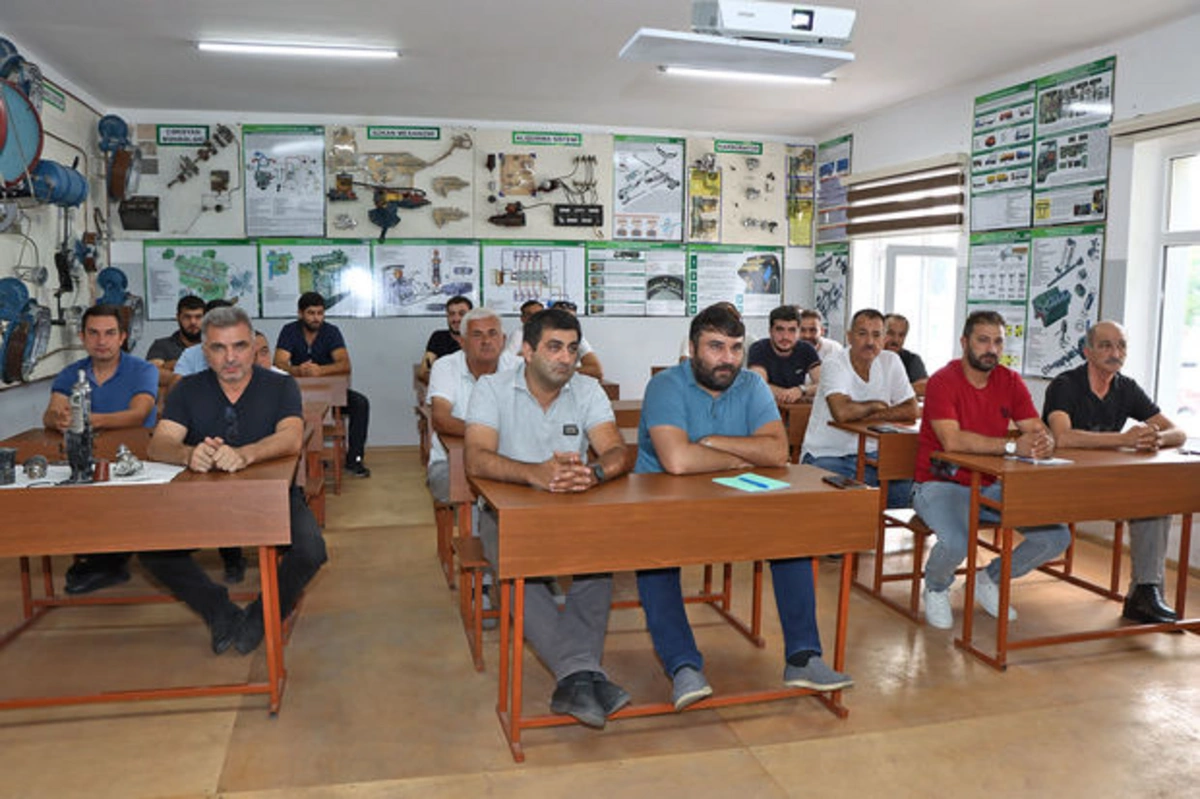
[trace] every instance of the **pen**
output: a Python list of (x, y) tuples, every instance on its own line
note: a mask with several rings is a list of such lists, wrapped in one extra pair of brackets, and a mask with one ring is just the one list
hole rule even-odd
[(740, 476), (738, 479), (752, 486), (764, 489), (768, 489), (770, 487), (768, 485), (759, 481), (750, 478), (745, 476)]

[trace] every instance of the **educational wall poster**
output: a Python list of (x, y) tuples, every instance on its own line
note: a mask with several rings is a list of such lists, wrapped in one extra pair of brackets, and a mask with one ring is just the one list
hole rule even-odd
[(1032, 206), (1031, 196), (1037, 83), (1030, 81), (1002, 89), (977, 98), (974, 106), (970, 178), (971, 192), (971, 231), (979, 231), (1029, 227)]
[[(143, 258), (148, 315), (151, 320), (175, 319), (177, 302), (182, 296), (195, 295), (205, 300), (224, 299), (235, 301), (253, 317), (259, 316), (258, 253), (256, 244), (245, 241), (184, 239), (180, 240), (146, 240), (143, 245)], [(295, 314), (294, 296), (290, 313)]]
[(973, 233), (970, 238), (967, 295), (967, 302), (1007, 302), (1024, 303), (1027, 298), (1027, 287), (1031, 245), (1031, 232), (1026, 230)]
[(788, 245), (796, 247), (807, 247), (812, 245), (812, 231), (815, 208), (815, 171), (816, 147), (809, 145), (786, 145), (787, 168), (787, 191), (786, 195), (788, 231)]
[(246, 125), (242, 127), (244, 172), (243, 179), (245, 201), (246, 235), (251, 238), (277, 236), (325, 236), (325, 203), (324, 130), (322, 126), (284, 125)]
[(372, 275), (370, 244), (361, 241), (313, 239), (277, 239), (259, 241), (259, 271), (262, 288), (262, 309), (264, 317), (292, 317), (296, 316), (298, 295), (315, 290), (325, 298), (327, 315), (341, 317), (367, 317), (372, 315), (374, 287)]
[(849, 243), (835, 243), (833, 244), (818, 244), (816, 249), (813, 287), (814, 307), (825, 317), (826, 337), (839, 341), (845, 341), (847, 289), (850, 255)]
[(718, 301), (734, 302), (744, 316), (765, 316), (782, 302), (782, 251), (776, 248), (757, 247), (753, 248), (717, 245), (696, 245), (688, 247), (688, 315), (692, 315)]
[(684, 139), (637, 136), (615, 136), (613, 141), (614, 185), (613, 240), (683, 241), (684, 174)]
[[(985, 194), (972, 192), (970, 200), (971, 231), (981, 231), (1028, 227), (1031, 213), (1032, 195), (1027, 189), (998, 192)], [(973, 175), (972, 182), (977, 179)]]
[(1082, 344), (1088, 327), (1098, 321), (1098, 302), (1105, 229), (1103, 225), (1042, 228), (1033, 231), (1027, 322), (1027, 338), (1024, 369), (1027, 375), (1050, 379), (1060, 372), (1083, 362)]
[(1034, 225), (1040, 227), (1044, 226), (1093, 222), (1102, 222), (1106, 217), (1107, 195), (1107, 184), (1103, 180), (1099, 182), (1071, 185), (1045, 191), (1035, 192), (1034, 199)]
[(1041, 78), (1037, 82), (1037, 134), (1039, 139), (1055, 136), (1069, 130), (1106, 125), (1111, 121), (1113, 110), (1113, 90), (1116, 58), (1109, 57)]
[(376, 290), (375, 316), (442, 316), (448, 298), (460, 295), (469, 298), (474, 306), (479, 304), (480, 245), (474, 241), (410, 240), (382, 243), (374, 242), (371, 247)]
[(721, 170), (714, 165), (712, 170), (696, 167), (689, 168), (688, 217), (688, 241), (715, 243), (721, 241)]
[(548, 243), (531, 241), (484, 241), (482, 245), (483, 278), (482, 301), (500, 314), (518, 314), (521, 304), (529, 300), (538, 300), (546, 304), (563, 299), (577, 304), (579, 314), (586, 314), (584, 283), (585, 248), (583, 244), (575, 242)]
[(817, 244), (822, 244), (847, 240), (847, 189), (842, 182), (851, 170), (852, 134), (821, 143), (817, 146), (816, 157), (818, 179), (816, 209)]
[(686, 252), (682, 246), (670, 244), (635, 245), (612, 243), (599, 243), (587, 245), (587, 315), (593, 316), (685, 316)]
[(1003, 350), (999, 360), (1000, 364), (1019, 373), (1022, 371), (1027, 340), (1026, 309), (1023, 303), (984, 302), (968, 302), (966, 308), (967, 315), (979, 311), (993, 311), (999, 313), (1005, 322), (1005, 340)]
[(782, 247), (786, 243), (785, 150), (783, 143), (720, 139), (688, 139), (688, 153), (701, 152), (712, 158), (722, 176), (722, 190), (720, 242), (728, 245)]

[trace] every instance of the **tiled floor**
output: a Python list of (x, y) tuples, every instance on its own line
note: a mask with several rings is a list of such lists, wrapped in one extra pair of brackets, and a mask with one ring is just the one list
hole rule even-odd
[[(326, 535), (332, 560), (311, 586), (286, 656), (290, 676), (281, 714), (270, 719), (262, 698), (159, 702), (13, 711), (0, 714), (0, 797), (350, 797), (597, 796), (648, 797), (903, 796), (1181, 796), (1190, 793), (1200, 767), (1200, 635), (1156, 635), (1017, 652), (1007, 673), (996, 672), (955, 650), (950, 633), (914, 625), (858, 592), (851, 599), (848, 663), (858, 685), (845, 696), (851, 715), (841, 722), (811, 699), (615, 722), (602, 733), (571, 726), (525, 732), (527, 763), (513, 764), (495, 717), (496, 633), (488, 633), (487, 672), (472, 669), (454, 599), (441, 578), (433, 553), (432, 511), (414, 451), (372, 451), (370, 480), (348, 480), (341, 497), (330, 496)], [(261, 654), (212, 656), (204, 626), (179, 605), (58, 610), (0, 653), (0, 681), (6, 696), (113, 688), (149, 683), (237, 680), (266, 668)], [(767, 601), (765, 650), (753, 649), (705, 607), (690, 610), (712, 684), (718, 692), (778, 683), (782, 667), (777, 621)], [(1038, 574), (1022, 580), (1015, 591), (1019, 634), (1116, 623), (1120, 607)], [(669, 695), (638, 610), (618, 610), (611, 617), (605, 666), (640, 701), (662, 701)], [(15, 563), (0, 563), (0, 623), (19, 618)], [(527, 707), (541, 713), (553, 684), (547, 673), (531, 661), (527, 674)], [(830, 642), (836, 565), (822, 563), (822, 626)], [(1107, 573), (1107, 550), (1084, 543), (1079, 568), (1098, 579)], [(635, 594), (630, 576), (618, 577), (619, 594)], [(747, 567), (739, 568), (740, 597), (745, 600)], [(991, 633), (990, 620), (978, 613), (980, 635)], [(145, 585), (139, 570), (129, 590)]]

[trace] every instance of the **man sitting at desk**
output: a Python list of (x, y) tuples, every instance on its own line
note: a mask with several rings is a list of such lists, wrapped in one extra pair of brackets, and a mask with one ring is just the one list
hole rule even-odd
[[(1180, 446), (1186, 441), (1187, 433), (1172, 423), (1134, 380), (1119, 373), (1125, 361), (1127, 344), (1124, 329), (1116, 322), (1102, 321), (1087, 331), (1084, 348), (1085, 364), (1058, 375), (1048, 387), (1042, 415), (1061, 446), (1079, 448), (1108, 448), (1129, 447), (1144, 451)], [(1130, 556), (1132, 567), (1131, 585), (1122, 610), (1124, 618), (1141, 623), (1164, 623), (1177, 621), (1177, 614), (1164, 602), (1162, 591), (1166, 550), (1171, 523), (1169, 516), (1130, 520)], [(1130, 417), (1138, 423), (1121, 432)]]
[[(53, 381), (49, 402), (43, 416), (44, 427), (62, 432), (69, 427), (71, 419), (70, 394), (80, 371), (84, 372), (91, 387), (91, 425), (97, 430), (144, 426), (151, 427), (155, 424), (158, 375), (154, 365), (122, 351), (127, 335), (119, 308), (114, 305), (96, 305), (87, 309), (82, 316), (80, 337), (87, 356), (65, 367)], [(130, 577), (126, 565), (130, 553), (98, 553), (79, 557), (66, 573), (65, 591), (70, 594), (82, 594), (127, 581)]]
[[(813, 347), (822, 361), (843, 349), (840, 343), (824, 336), (825, 329), (823, 317), (819, 310), (812, 309), (800, 310), (799, 317), (799, 338)], [(810, 375), (810, 383), (817, 383), (818, 379)]]
[[(741, 369), (744, 327), (737, 313), (718, 303), (700, 312), (690, 324), (691, 351), (689, 360), (656, 374), (646, 388), (641, 415), (636, 473), (694, 474), (757, 466), (784, 466), (788, 452), (787, 437), (775, 402), (765, 383), (756, 375)], [(703, 661), (689, 625), (682, 596), (679, 567), (638, 572), (639, 593), (655, 649), (673, 683), (673, 701), (677, 711), (713, 693), (703, 673)], [(828, 667), (823, 661), (816, 619), (812, 565), (810, 557), (772, 561), (773, 584), (785, 642), (786, 663), (783, 680), (789, 686), (831, 691), (851, 686), (851, 678)]]
[[(603, 368), (599, 359), (592, 346), (582, 335), (579, 341), (577, 371), (582, 374), (603, 381)], [(539, 301), (534, 300), (524, 303), (521, 307), (522, 324), (544, 308)], [(514, 333), (505, 350), (514, 355), (520, 355), (523, 339), (522, 328), (518, 328)], [(577, 312), (577, 307), (574, 302), (567, 300), (555, 300), (551, 307), (567, 312), (574, 316)]]
[(923, 397), (928, 380), (928, 375), (923, 361), (919, 355), (904, 348), (904, 344), (909, 330), (909, 323), (906, 317), (897, 313), (890, 313), (885, 318), (885, 349), (896, 353), (900, 358), (906, 371), (907, 377), (918, 397)]
[(157, 339), (151, 344), (145, 358), (159, 370), (159, 386), (169, 386), (174, 380), (174, 366), (185, 350), (200, 343), (201, 337), (200, 321), (207, 309), (204, 300), (194, 295), (187, 295), (178, 300), (176, 317), (178, 328), (172, 335)]
[[(750, 348), (747, 360), (750, 370), (760, 375), (767, 383), (777, 403), (795, 403), (815, 393), (815, 389), (806, 386), (806, 379), (811, 373), (814, 383), (819, 382), (821, 358), (811, 344), (800, 339), (800, 315), (793, 305), (781, 305), (770, 312), (769, 319), (769, 338), (756, 341)], [(694, 330), (691, 336), (691, 346), (695, 347)]]
[[(324, 321), (326, 304), (324, 298), (316, 291), (302, 293), (298, 301), (299, 319), (284, 326), (279, 333), (276, 346), (275, 365), (294, 376), (314, 377), (319, 376), (350, 375), (351, 364), (344, 338), (336, 326)], [(363, 461), (368, 429), (370, 407), (368, 399), (362, 394), (347, 388), (348, 438), (344, 469), (353, 476), (368, 478), (371, 474)]]
[[(182, 379), (168, 397), (163, 416), (151, 438), (148, 453), (152, 460), (183, 465), (195, 472), (236, 472), (260, 461), (298, 457), (302, 446), (303, 421), (300, 389), (291, 377), (274, 373), (254, 366), (254, 333), (247, 313), (238, 307), (224, 307), (206, 313), (203, 322), (204, 349), (210, 368)], [(149, 572), (202, 617), (210, 629), (212, 650), (219, 655), (233, 645), (243, 655), (255, 650), (265, 633), (261, 596), (243, 610), (230, 601), (226, 587), (214, 584), (187, 551), (141, 552), (140, 559)], [(286, 619), (306, 585), (327, 558), (318, 524), (305, 503), (302, 488), (293, 485), (290, 494), (291, 544), (277, 565), (281, 617)], [(271, 568), (273, 564), (259, 564), (260, 568)]]
[[(575, 492), (587, 490), (626, 471), (624, 442), (616, 425), (611, 404), (596, 380), (575, 373), (581, 327), (573, 314), (549, 308), (534, 315), (524, 327), (523, 363), (514, 369), (481, 376), (475, 386), (468, 407), (465, 438), (466, 467), (468, 476), (524, 484), (552, 492)], [(628, 693), (607, 678), (600, 666), (611, 600), (611, 574), (575, 575), (561, 610), (555, 600), (551, 579), (526, 582), (525, 636), (558, 681), (549, 706), (552, 712), (569, 714), (586, 725), (599, 728), (630, 699)], [(481, 506), (477, 527), (488, 561), (496, 564), (499, 548), (497, 518)], [(589, 445), (600, 456), (589, 464), (585, 462)]]
[[(915, 395), (898, 356), (883, 349), (884, 333), (884, 316), (876, 309), (863, 309), (853, 315), (849, 335), (849, 348), (838, 351), (822, 362), (822, 377), (802, 445), (802, 462), (852, 478), (856, 478), (858, 435), (831, 426), (829, 422), (890, 422), (911, 423), (917, 418), (918, 408)], [(889, 483), (888, 507), (907, 507), (911, 494), (911, 481), (897, 480)], [(867, 465), (863, 477), (869, 485), (879, 485), (875, 467)]]
[(417, 379), (423, 382), (428, 381), (433, 364), (440, 358), (461, 350), (461, 319), (474, 307), (472, 301), (465, 296), (457, 295), (448, 299), (445, 305), (447, 328), (434, 331), (427, 341), (425, 352), (418, 370)]
[[(971, 472), (932, 459), (938, 451), (1047, 458), (1053, 454), (1056, 443), (1038, 415), (1025, 385), (1017, 373), (999, 364), (1004, 344), (1004, 320), (996, 311), (975, 311), (967, 317), (961, 340), (962, 357), (939, 370), (929, 379), (920, 429), (912, 506), (938, 537), (926, 563), (924, 592), (926, 621), (937, 629), (951, 629), (953, 621), (949, 595), (958, 566), (965, 559), (968, 549)], [(1012, 552), (1012, 578), (1020, 577), (1061, 554), (1072, 541), (1067, 525), (1019, 528), (1025, 540)], [(1001, 560), (999, 555), (977, 574), (975, 596), (986, 612), (997, 618), (999, 614), (999, 586)], [(1003, 486), (983, 475), (981, 497), (999, 501)], [(979, 520), (991, 524), (1000, 519), (992, 510), (982, 510)], [(1021, 432), (1017, 439), (1007, 437), (1010, 422)], [(1017, 619), (1016, 611), (1009, 606), (1008, 621)]]

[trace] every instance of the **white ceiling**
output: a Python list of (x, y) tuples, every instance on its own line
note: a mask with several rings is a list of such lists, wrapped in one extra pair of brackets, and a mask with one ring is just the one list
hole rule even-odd
[[(117, 108), (184, 109), (505, 121), (785, 135), (816, 135), (846, 121), (942, 88), (1026, 67), (1196, 13), (1196, 0), (1001, 0), (825, 0), (827, 4), (858, 9), (852, 47), (858, 60), (839, 70), (833, 87), (761, 88), (664, 76), (651, 65), (619, 62), (616, 53), (640, 26), (688, 31), (691, 0), (154, 0), (4, 0), (0, 8), (0, 33), (41, 58), (107, 106)], [(391, 62), (338, 62), (201, 54), (192, 44), (197, 38), (354, 43), (402, 48), (404, 57)]]

